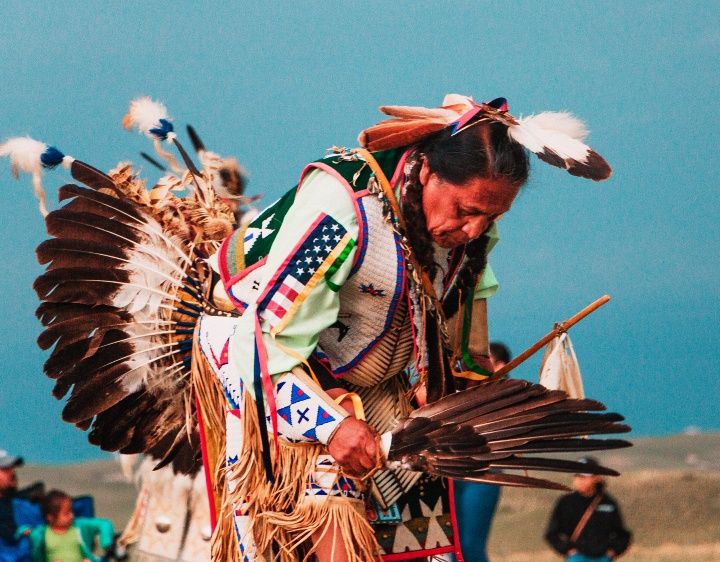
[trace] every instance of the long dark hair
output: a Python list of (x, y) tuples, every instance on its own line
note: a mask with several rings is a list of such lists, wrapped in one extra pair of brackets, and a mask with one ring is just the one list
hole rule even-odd
[[(529, 160), (524, 148), (509, 139), (506, 126), (496, 122), (484, 122), (475, 124), (468, 129), (453, 136), (448, 128), (432, 135), (418, 144), (415, 151), (416, 161), (410, 172), (404, 196), (404, 212), (406, 216), (407, 234), (416, 257), (432, 278), (437, 274), (438, 265), (434, 260), (434, 250), (431, 237), (428, 231), (422, 203), (423, 192), (419, 177), (423, 156), (427, 161), (429, 170), (448, 182), (460, 184), (477, 177), (488, 178), (503, 178), (517, 188), (526, 181), (529, 173)], [(472, 293), (477, 275), (485, 269), (488, 237), (484, 235), (469, 242), (465, 247), (467, 259), (458, 274), (456, 282), (446, 294), (442, 304), (445, 315), (449, 318), (457, 312), (462, 301)], [(448, 357), (440, 349), (435, 340), (439, 337), (437, 319), (429, 311), (425, 317), (428, 353), (427, 399), (429, 403), (453, 391), (455, 387), (455, 381), (450, 372)]]
[[(461, 184), (477, 177), (506, 179), (512, 186), (521, 186), (526, 182), (529, 174), (529, 161), (525, 148), (511, 140), (507, 133), (507, 127), (497, 122), (485, 122), (476, 124), (453, 136), (449, 127), (430, 136), (417, 145), (416, 154), (425, 158), (431, 172), (451, 183)], [(437, 274), (438, 266), (434, 261), (432, 240), (428, 232), (422, 204), (422, 187), (419, 181), (421, 162), (419, 158), (411, 171), (405, 194), (404, 207), (408, 219), (407, 224), (408, 234), (414, 251), (421, 265), (426, 268), (432, 279)], [(449, 317), (456, 312), (460, 302), (470, 291), (476, 277), (486, 267), (486, 251), (488, 240), (486, 236), (481, 236), (466, 245), (468, 261), (458, 277), (458, 282), (447, 294), (445, 300), (445, 312)]]
[(491, 121), (479, 123), (453, 136), (450, 129), (446, 128), (428, 137), (418, 145), (418, 151), (425, 156), (430, 170), (445, 180), (452, 183), (461, 184), (475, 177), (504, 178), (517, 187), (526, 182), (529, 174), (529, 160), (524, 148), (519, 144), (511, 140), (507, 133), (507, 127), (499, 122)]

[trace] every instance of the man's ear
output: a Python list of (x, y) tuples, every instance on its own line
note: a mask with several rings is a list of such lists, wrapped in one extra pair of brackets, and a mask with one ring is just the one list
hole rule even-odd
[(420, 184), (424, 187), (427, 183), (432, 172), (431, 172), (427, 163), (427, 159), (423, 157), (421, 161), (422, 161), (421, 168), (419, 174), (419, 178)]

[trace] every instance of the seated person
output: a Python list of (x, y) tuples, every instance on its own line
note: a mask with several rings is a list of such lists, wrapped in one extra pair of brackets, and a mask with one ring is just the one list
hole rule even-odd
[(60, 490), (51, 490), (45, 497), (42, 503), (42, 511), (46, 524), (35, 527), (30, 533), (30, 539), (32, 547), (32, 562), (100, 562), (101, 558), (96, 556), (93, 552), (95, 537), (98, 537), (99, 545), (104, 553), (113, 547), (114, 535), (112, 523), (108, 519), (94, 518), (74, 518), (72, 506), (72, 498)]
[(31, 523), (38, 514), (37, 506), (26, 500), (18, 498), (16, 467), (23, 465), (23, 458), (11, 455), (4, 450), (0, 450), (0, 562), (30, 562), (30, 548), (28, 539), (17, 534), (19, 526)]

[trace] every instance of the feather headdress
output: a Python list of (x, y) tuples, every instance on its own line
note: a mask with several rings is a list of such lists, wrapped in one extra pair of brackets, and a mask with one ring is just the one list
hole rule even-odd
[[(58, 190), (62, 208), (49, 213), (41, 206), (50, 238), (37, 248), (37, 258), (47, 269), (33, 285), (42, 303), (36, 314), (46, 328), (37, 340), (41, 348), (50, 351), (44, 370), (55, 382), (53, 393), (58, 399), (68, 395), (62, 418), (89, 432), (90, 442), (104, 449), (130, 454), (145, 452), (164, 465), (171, 462), (176, 470), (192, 473), (200, 464), (191, 372), (193, 332), (202, 313), (222, 314), (206, 299), (204, 281), (209, 275), (202, 257), (212, 253), (222, 239), (232, 232), (236, 217), (214, 191), (214, 169), (197, 170), (185, 153), (181, 154), (189, 169), (166, 175), (152, 187), (136, 175), (131, 163), (123, 162), (106, 174), (35, 139), (19, 138), (0, 144), (0, 154), (11, 157), (13, 173), (27, 172), (38, 178), (44, 169), (63, 164), (80, 185), (68, 184)], [(133, 102), (124, 125), (138, 129), (159, 144), (161, 140), (170, 141), (180, 149), (163, 105), (148, 99)]]
[(515, 118), (508, 111), (507, 101), (502, 97), (479, 105), (469, 97), (450, 93), (445, 98), (442, 106), (438, 108), (395, 106), (381, 106), (380, 111), (392, 117), (362, 131), (358, 138), (361, 145), (372, 151), (390, 149), (417, 143), (431, 134), (449, 127), (454, 135), (482, 122), (495, 121), (506, 126), (510, 138), (535, 154), (546, 163), (567, 170), (570, 174), (599, 181), (611, 176), (611, 168), (601, 156), (583, 142), (587, 134), (587, 129), (583, 122), (566, 112), (546, 112), (522, 118)]

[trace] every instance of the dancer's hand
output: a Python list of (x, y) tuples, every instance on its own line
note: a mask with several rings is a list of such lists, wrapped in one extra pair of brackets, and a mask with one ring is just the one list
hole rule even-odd
[(352, 476), (361, 477), (376, 467), (378, 452), (378, 446), (375, 433), (367, 423), (351, 416), (343, 420), (328, 444), (328, 452), (340, 465), (347, 474)]

